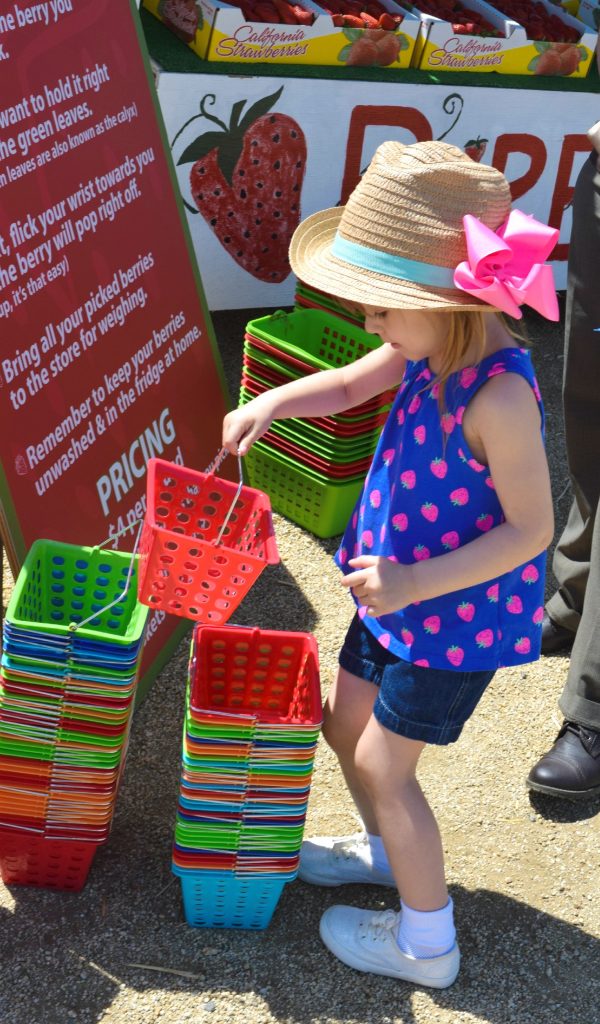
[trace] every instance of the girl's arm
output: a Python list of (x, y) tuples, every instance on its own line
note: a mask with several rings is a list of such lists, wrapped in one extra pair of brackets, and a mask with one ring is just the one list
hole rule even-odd
[(268, 391), (227, 415), (223, 423), (222, 444), (229, 452), (243, 456), (254, 442), (263, 435), (275, 419), (331, 415), (356, 406), (395, 386), (401, 381), (406, 363), (405, 358), (387, 344), (382, 346), (348, 366), (315, 373)]
[(410, 565), (399, 565), (384, 559), (362, 556), (349, 563), (358, 570), (346, 576), (343, 581), (370, 610), (370, 614), (380, 615), (389, 613), (415, 601), (426, 600), (478, 584), (505, 574), (540, 553), (551, 541), (554, 528), (552, 499), (548, 468), (540, 428), (540, 414), (529, 384), (519, 375), (507, 373), (493, 378), (482, 388), (469, 407), (470, 427), (482, 445), (505, 519), (503, 523), (464, 546), (448, 553)]

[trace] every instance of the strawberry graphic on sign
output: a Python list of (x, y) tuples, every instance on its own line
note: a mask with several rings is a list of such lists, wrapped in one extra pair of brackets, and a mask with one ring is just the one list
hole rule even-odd
[(466, 142), (463, 148), (466, 155), (467, 155), (477, 162), (481, 162), (486, 150), (488, 139), (480, 138), (479, 135), (476, 139), (472, 139)]
[(199, 114), (189, 120), (176, 135), (173, 144), (194, 120), (204, 119), (217, 125), (219, 129), (205, 131), (189, 144), (177, 162), (180, 166), (191, 162), (190, 185), (196, 208), (185, 202), (187, 209), (194, 213), (200, 212), (220, 242), (238, 264), (252, 276), (270, 283), (281, 283), (289, 274), (288, 250), (291, 237), (300, 220), (300, 197), (306, 164), (306, 144), (304, 134), (298, 123), (287, 115), (273, 112), (272, 108), (282, 94), (283, 86), (274, 93), (257, 101), (243, 113), (246, 99), (233, 104), (228, 125), (207, 112), (206, 105), (216, 101), (212, 93), (202, 98)]

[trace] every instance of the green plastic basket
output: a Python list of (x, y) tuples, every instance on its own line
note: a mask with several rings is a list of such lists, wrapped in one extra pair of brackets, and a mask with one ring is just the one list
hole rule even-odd
[(289, 313), (278, 311), (269, 316), (250, 321), (247, 326), (248, 333), (261, 339), (316, 368), (326, 369), (348, 365), (381, 346), (381, 339), (376, 335), (370, 334), (359, 327), (323, 311), (302, 309)]
[(16, 582), (5, 618), (17, 627), (58, 635), (70, 634), (70, 624), (81, 622), (95, 614), (94, 620), (77, 629), (77, 636), (107, 643), (129, 645), (140, 641), (149, 609), (137, 603), (136, 588), (137, 565), (134, 567), (128, 592), (120, 603), (112, 608), (106, 609), (122, 592), (126, 583), (132, 558), (131, 554), (97, 548), (82, 547), (49, 540), (37, 540), (30, 548)]
[(292, 461), (256, 441), (245, 457), (245, 464), (251, 485), (263, 491), (269, 495), (273, 509), (321, 538), (333, 537), (343, 532), (358, 499), (364, 479), (364, 474), (356, 478), (338, 483), (299, 467)]

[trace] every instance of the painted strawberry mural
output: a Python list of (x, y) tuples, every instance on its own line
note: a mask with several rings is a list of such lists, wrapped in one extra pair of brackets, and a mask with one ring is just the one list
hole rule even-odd
[(236, 101), (231, 110), (228, 125), (206, 111), (206, 104), (215, 102), (215, 95), (209, 94), (200, 102), (200, 113), (186, 123), (173, 140), (173, 145), (193, 121), (203, 119), (219, 127), (205, 131), (189, 144), (177, 162), (180, 166), (191, 162), (190, 185), (195, 207), (185, 204), (192, 213), (200, 212), (220, 242), (238, 264), (251, 275), (265, 282), (280, 283), (289, 275), (288, 249), (291, 237), (300, 220), (300, 197), (306, 165), (306, 141), (302, 130), (296, 121), (287, 115), (271, 111), (283, 91), (282, 87), (274, 93), (257, 101), (244, 112), (246, 100)]
[(486, 150), (488, 139), (480, 138), (479, 135), (476, 139), (472, 139), (466, 142), (464, 146), (464, 153), (477, 162), (481, 162)]

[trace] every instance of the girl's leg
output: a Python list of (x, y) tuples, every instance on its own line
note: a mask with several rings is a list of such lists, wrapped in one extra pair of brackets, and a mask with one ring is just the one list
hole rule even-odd
[(355, 756), (355, 769), (361, 789), (374, 813), (403, 903), (418, 911), (436, 911), (448, 904), (448, 894), (445, 880), (443, 850), (437, 823), (416, 778), (417, 763), (425, 744), (398, 735), (385, 728), (372, 715), (357, 741)]
[(372, 715), (373, 705), (379, 689), (372, 683), (359, 678), (340, 667), (327, 699), (324, 710), (323, 735), (328, 744), (336, 754), (348, 788), (368, 833), (379, 834), (379, 829), (370, 798), (359, 776), (355, 762), (356, 747)]
[(356, 746), (372, 714), (373, 704), (378, 692), (377, 686), (352, 674), (340, 667), (336, 680), (331, 689), (324, 711), (324, 737), (337, 756), (346, 782), (363, 822), (365, 833), (343, 837), (322, 837), (304, 841), (301, 848), (299, 878), (312, 884), (334, 886), (351, 882), (366, 884), (370, 883), (396, 888), (370, 798), (360, 779), (355, 762)]

